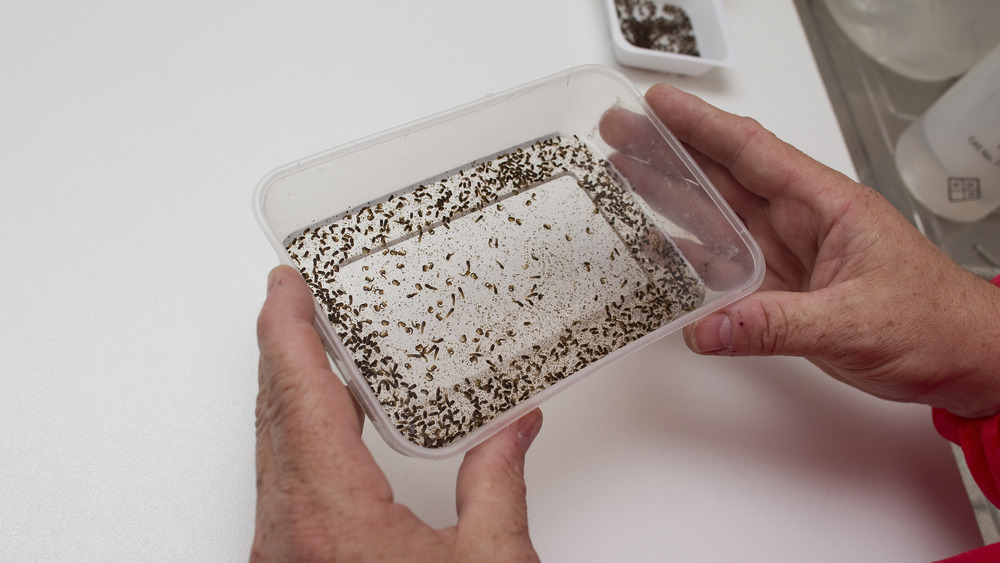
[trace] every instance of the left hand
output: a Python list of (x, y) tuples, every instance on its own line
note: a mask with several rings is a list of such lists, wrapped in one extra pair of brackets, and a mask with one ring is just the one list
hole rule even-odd
[(462, 561), (532, 561), (538, 559), (529, 538), (523, 473), (525, 453), (541, 426), (541, 413), (537, 409), (468, 452), (459, 470), (456, 495), (458, 524), (441, 530), (432, 529), (404, 506), (394, 502), (390, 485), (361, 439), (363, 413), (333, 371), (313, 324), (314, 312), (311, 294), (296, 269), (279, 265), (269, 276), (267, 297), (258, 318), (259, 368), (259, 392), (257, 406), (257, 496), (256, 529), (250, 558), (255, 561), (323, 560)]

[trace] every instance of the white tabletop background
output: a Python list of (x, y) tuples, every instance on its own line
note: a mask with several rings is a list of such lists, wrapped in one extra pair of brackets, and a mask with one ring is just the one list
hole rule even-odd
[[(254, 483), (255, 320), (275, 257), (251, 214), (251, 192), (261, 177), (279, 165), (580, 64), (599, 63), (616, 68), (601, 0), (413, 1), (113, 1), (6, 0), (0, 10), (0, 251), (0, 561), (237, 561), (246, 559), (253, 531)], [(931, 426), (929, 408), (885, 403), (834, 382), (802, 359), (705, 359), (689, 353), (677, 333), (600, 372), (545, 404), (545, 426), (528, 456), (527, 477), (533, 540), (545, 561), (928, 561), (972, 548), (981, 542), (951, 452)], [(728, 110), (753, 116), (784, 138), (837, 169), (854, 172), (792, 2), (788, 0), (725, 1), (739, 64), (695, 79), (621, 68), (641, 90), (660, 80), (679, 85)], [(459, 460), (427, 461), (405, 458), (389, 450), (369, 427), (364, 436), (403, 501), (437, 527), (454, 523), (454, 480)]]

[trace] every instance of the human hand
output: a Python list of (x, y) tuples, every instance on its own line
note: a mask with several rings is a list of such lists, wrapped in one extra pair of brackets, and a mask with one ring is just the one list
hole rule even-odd
[(927, 403), (969, 418), (1000, 413), (1000, 368), (994, 348), (1000, 334), (1000, 295), (995, 287), (963, 270), (916, 230), (878, 193), (815, 161), (774, 136), (754, 120), (726, 113), (695, 97), (663, 84), (649, 89), (645, 99), (668, 128), (679, 138), (758, 241), (766, 257), (766, 275), (761, 290), (685, 328), (685, 342), (696, 353), (722, 355), (787, 355), (807, 357), (832, 376), (876, 396), (891, 400)]
[(331, 369), (322, 344), (313, 324), (314, 311), (311, 293), (295, 269), (279, 265), (268, 278), (268, 294), (258, 319), (259, 367), (259, 392), (256, 412), (257, 446), (257, 494), (256, 527), (251, 556), (254, 561), (345, 560), (438, 561), (530, 561), (538, 559), (529, 539), (523, 470), (525, 453), (541, 426), (542, 415), (537, 409), (468, 452), (458, 472), (456, 495), (458, 524), (438, 531), (429, 527), (404, 506), (394, 502), (389, 483), (361, 439), (363, 413)]

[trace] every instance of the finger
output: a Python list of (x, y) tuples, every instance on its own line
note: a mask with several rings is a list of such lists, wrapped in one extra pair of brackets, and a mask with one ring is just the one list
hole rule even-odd
[[(715, 216), (715, 203), (709, 199), (702, 190), (693, 189), (690, 183), (684, 178), (622, 153), (616, 153), (609, 157), (616, 170), (624, 177), (637, 195), (647, 202), (652, 210), (687, 230), (697, 232), (706, 225), (699, 225), (699, 219)], [(711, 224), (713, 231), (716, 226)]]
[(725, 112), (688, 93), (661, 83), (647, 90), (646, 100), (668, 128), (683, 142), (730, 171), (738, 182), (756, 194), (769, 199), (782, 195), (816, 198), (817, 187), (797, 180), (803, 176), (820, 172), (826, 168), (776, 137), (751, 118), (739, 116)]
[[(655, 210), (681, 225), (685, 225), (691, 217), (705, 216), (701, 209), (716, 205), (700, 190), (692, 190), (691, 185), (697, 183), (689, 167), (677, 153), (677, 148), (669, 145), (662, 134), (647, 117), (624, 109), (616, 108), (605, 113), (600, 124), (601, 137), (617, 151), (608, 158), (616, 168)], [(701, 155), (693, 152), (692, 157), (698, 165), (712, 162)]]
[[(646, 116), (619, 108), (605, 112), (600, 125), (602, 138), (618, 150), (608, 158), (617, 172), (623, 176), (636, 194), (659, 216), (692, 234), (687, 241), (684, 233), (670, 226), (665, 227), (673, 236), (674, 241), (700, 276), (711, 289), (724, 290), (745, 279), (745, 274), (752, 266), (749, 255), (741, 254), (732, 257), (728, 251), (739, 236), (734, 230), (732, 224), (717, 212), (717, 202), (701, 189), (691, 189), (697, 184), (685, 163), (681, 162), (674, 149), (666, 144), (661, 133)], [(731, 176), (723, 169), (723, 180), (733, 182)], [(760, 199), (755, 196), (751, 196), (754, 204)], [(709, 161), (702, 155), (696, 154), (703, 161)]]
[(332, 492), (367, 491), (383, 496), (390, 495), (387, 484), (360, 438), (361, 426), (357, 408), (348, 391), (331, 370), (321, 341), (313, 325), (315, 313), (311, 294), (298, 272), (286, 265), (273, 269), (268, 281), (268, 294), (258, 319), (259, 366), (258, 449), (259, 478), (285, 488), (297, 486), (313, 487), (321, 483)]
[[(859, 207), (858, 202), (880, 199), (875, 192), (812, 159), (776, 137), (754, 120), (724, 112), (691, 95), (666, 85), (657, 85), (647, 91), (647, 99), (654, 110), (682, 141), (708, 161), (698, 159), (705, 171), (760, 243), (768, 259), (769, 270), (779, 266), (789, 282), (793, 270), (811, 271), (817, 250), (850, 210)], [(787, 264), (776, 264), (775, 260), (783, 255)]]
[(665, 174), (648, 164), (618, 153), (609, 157), (614, 166), (628, 181), (634, 193), (645, 202), (653, 212), (650, 216), (658, 226), (670, 234), (671, 238), (700, 277), (712, 289), (725, 290), (745, 280), (745, 274), (752, 269), (752, 256), (747, 253), (732, 253), (731, 249), (740, 236), (726, 217), (720, 214), (716, 202), (708, 197), (704, 191), (692, 188), (688, 181)]
[(717, 291), (728, 291), (745, 283), (753, 267), (750, 256), (746, 253), (740, 253), (733, 256), (720, 255), (718, 250), (689, 239), (675, 238), (674, 242), (679, 250), (708, 288)]
[(671, 171), (682, 170), (687, 167), (681, 165), (675, 150), (666, 143), (661, 132), (646, 115), (619, 108), (613, 108), (605, 113), (600, 120), (599, 127), (601, 138), (618, 152), (650, 165), (662, 171)]
[[(621, 155), (627, 156), (667, 175), (689, 176), (679, 171), (687, 169), (687, 165), (683, 164), (673, 148), (668, 146), (660, 132), (646, 116), (619, 108), (615, 108), (605, 113), (600, 123), (601, 137), (620, 154), (611, 158), (618, 168), (624, 166), (615, 159), (625, 159)], [(701, 153), (695, 148), (679, 139), (683, 148), (697, 165), (733, 206), (739, 209), (756, 202), (757, 197), (744, 189), (733, 177), (728, 169)]]
[(516, 422), (493, 436), (467, 453), (458, 473), (456, 502), (459, 520), (458, 527), (460, 537), (473, 538), (496, 538), (498, 545), (529, 545), (524, 467), (525, 453), (536, 436), (542, 425), (542, 412), (536, 408)]
[(859, 325), (855, 315), (850, 312), (856, 308), (846, 303), (837, 293), (826, 289), (807, 293), (764, 291), (753, 294), (684, 328), (685, 341), (690, 349), (699, 354), (742, 356), (764, 356), (777, 355), (800, 356), (810, 358), (828, 358), (836, 355), (835, 348), (867, 329)]

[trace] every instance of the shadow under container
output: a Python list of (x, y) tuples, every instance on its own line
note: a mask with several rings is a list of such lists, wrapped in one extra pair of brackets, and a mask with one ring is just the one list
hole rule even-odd
[(441, 458), (462, 453), (572, 384), (646, 345), (754, 291), (763, 279), (764, 264), (760, 249), (714, 187), (623, 75), (601, 66), (579, 67), (281, 167), (260, 181), (253, 198), (254, 214), (282, 262), (298, 268), (316, 298), (317, 325), (335, 370), (351, 390), (384, 440), (399, 452), (416, 457)]

